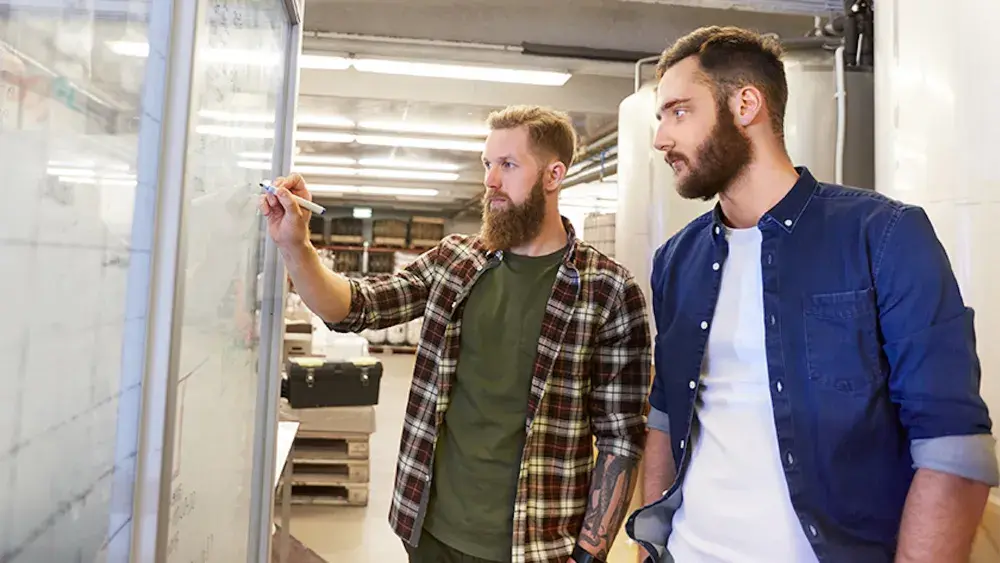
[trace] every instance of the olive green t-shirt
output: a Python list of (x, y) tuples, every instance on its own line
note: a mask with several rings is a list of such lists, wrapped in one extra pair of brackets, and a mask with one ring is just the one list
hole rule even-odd
[(514, 501), (525, 436), (525, 427), (534, 365), (543, 317), (564, 252), (539, 257), (527, 257), (505, 253), (501, 263), (481, 276), (468, 297), (462, 317), (459, 360), (448, 409), (437, 442), (430, 498), (424, 528), (441, 542), (468, 555), (492, 561), (509, 561), (512, 547)]

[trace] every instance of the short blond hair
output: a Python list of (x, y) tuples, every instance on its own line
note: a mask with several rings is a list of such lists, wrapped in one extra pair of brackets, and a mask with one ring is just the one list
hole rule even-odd
[(573, 164), (576, 150), (577, 136), (568, 113), (545, 107), (526, 105), (514, 105), (491, 113), (487, 119), (487, 124), (491, 130), (506, 130), (526, 126), (533, 151), (538, 155), (543, 157), (555, 157), (568, 168)]

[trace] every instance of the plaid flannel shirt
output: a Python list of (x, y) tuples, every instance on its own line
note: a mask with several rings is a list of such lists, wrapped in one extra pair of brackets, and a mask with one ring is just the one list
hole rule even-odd
[[(521, 461), (515, 501), (512, 563), (566, 563), (578, 538), (587, 506), (594, 460), (594, 437), (599, 451), (638, 460), (644, 446), (646, 405), (651, 363), (651, 346), (645, 298), (627, 269), (576, 238), (569, 221), (563, 220), (569, 233), (568, 246), (544, 314), (533, 373), (526, 429), (527, 437)], [(501, 263), (503, 252), (488, 252), (478, 237), (450, 236), (398, 273), (351, 281), (352, 297), (349, 315), (332, 329), (343, 332), (358, 332), (367, 328), (386, 328), (423, 316), (424, 320), (402, 434), (389, 520), (396, 533), (411, 546), (418, 542), (429, 495), (436, 440), (446, 412), (459, 358), (461, 322), (465, 299), (483, 272)]]

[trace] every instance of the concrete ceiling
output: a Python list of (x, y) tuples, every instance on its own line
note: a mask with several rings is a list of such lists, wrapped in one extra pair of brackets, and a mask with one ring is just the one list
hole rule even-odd
[[(810, 17), (719, 10), (613, 0), (461, 0), (306, 0), (304, 52), (353, 57), (377, 57), (572, 72), (572, 77), (564, 86), (556, 87), (363, 73), (352, 70), (301, 70), (299, 114), (312, 113), (343, 116), (356, 122), (376, 116), (383, 120), (481, 124), (489, 111), (511, 104), (541, 104), (570, 112), (584, 143), (616, 126), (618, 104), (634, 91), (634, 58), (657, 53), (679, 36), (703, 25), (738, 25), (790, 37), (801, 36), (813, 26)], [(440, 192), (437, 198), (400, 198), (344, 195), (330, 201), (330, 205), (368, 205), (378, 208), (437, 210), (446, 215), (468, 207), (482, 192), (479, 153), (395, 148), (378, 150), (355, 145), (299, 144), (300, 154), (345, 154), (353, 158), (369, 156), (444, 160), (461, 165), (461, 178), (454, 183), (433, 185)], [(526, 54), (533, 44), (588, 50), (584, 55), (593, 56), (595, 50), (613, 50), (628, 61), (615, 62)], [(427, 183), (395, 183), (391, 184), (427, 187)]]

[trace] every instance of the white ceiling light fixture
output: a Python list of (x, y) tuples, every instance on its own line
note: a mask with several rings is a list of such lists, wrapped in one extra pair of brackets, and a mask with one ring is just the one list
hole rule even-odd
[(148, 43), (132, 41), (107, 41), (106, 44), (111, 51), (122, 56), (141, 57), (148, 57), (149, 51), (149, 47)]
[[(281, 62), (280, 56), (272, 51), (243, 49), (227, 49), (210, 48), (199, 51), (201, 58), (207, 62), (227, 64), (239, 64), (255, 66), (274, 66)], [(124, 56), (146, 58), (149, 54), (149, 47), (148, 43), (136, 41), (106, 41), (106, 45), (112, 52)]]
[(433, 149), (478, 152), (483, 152), (484, 142), (463, 141), (443, 139), (435, 139), (371, 135), (358, 135), (356, 139), (358, 143), (368, 145)]
[(512, 83), (547, 86), (563, 86), (571, 77), (571, 73), (547, 71), (516, 69), (473, 65), (432, 63), (379, 59), (352, 59), (352, 66), (359, 71), (374, 73), (451, 79)]
[(272, 170), (272, 163), (268, 161), (238, 161), (237, 166), (241, 168), (253, 170), (257, 170), (268, 171)]
[(358, 124), (358, 128), (367, 130), (439, 135), (485, 137), (491, 130), (484, 125), (441, 125), (437, 124), (403, 121), (363, 121)]
[(335, 166), (352, 166), (358, 163), (354, 158), (338, 156), (304, 155), (297, 155), (293, 157), (293, 165), (305, 164)]
[(196, 127), (196, 131), (199, 135), (238, 138), (269, 139), (274, 139), (274, 133), (273, 129), (262, 128), (240, 127), (213, 125), (200, 125)]
[(294, 165), (292, 171), (305, 175), (324, 176), (353, 176), (369, 178), (395, 179), (402, 180), (453, 181), (458, 180), (459, 174), (448, 172), (438, 172), (414, 170), (386, 170), (358, 168), (311, 166), (304, 166)]
[(310, 186), (310, 190), (313, 194), (322, 195), (362, 194), (369, 195), (397, 196), (418, 197), (434, 197), (438, 195), (439, 191), (435, 189), (425, 188), (416, 188), (369, 186), (333, 185), (315, 184)]
[(344, 133), (321, 131), (305, 131), (297, 130), (295, 133), (295, 141), (312, 142), (339, 143), (351, 143), (356, 141), (356, 136), (352, 134)]
[(345, 70), (351, 67), (351, 60), (345, 57), (310, 54), (302, 54), (299, 58), (299, 68), (319, 70)]
[(309, 114), (296, 117), (296, 124), (301, 125), (321, 127), (340, 128), (352, 128), (356, 125), (354, 121), (348, 118), (342, 116), (308, 115)]
[(265, 160), (269, 161), (273, 156), (271, 153), (261, 152), (241, 152), (237, 154), (239, 157), (244, 159), (259, 160)]
[(210, 119), (218, 121), (238, 122), (259, 123), (273, 124), (275, 120), (275, 116), (261, 113), (242, 113), (214, 110), (199, 110), (198, 116), (205, 119)]
[(353, 217), (355, 218), (362, 219), (371, 218), (373, 213), (372, 208), (362, 207), (357, 207), (353, 209)]
[(420, 170), (457, 171), (461, 169), (459, 165), (452, 163), (415, 160), (407, 160), (391, 158), (362, 158), (357, 163), (364, 167), (385, 168), (396, 168)]

